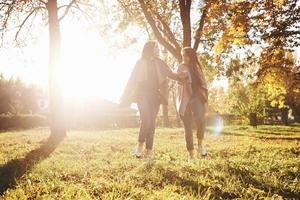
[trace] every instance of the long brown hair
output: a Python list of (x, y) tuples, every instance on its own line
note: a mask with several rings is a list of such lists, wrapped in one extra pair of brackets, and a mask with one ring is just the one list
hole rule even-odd
[(157, 41), (151, 41), (153, 40), (146, 42), (143, 48), (142, 55), (141, 57), (144, 58), (148, 59), (155, 55), (155, 47), (157, 43), (155, 42)]
[(207, 85), (206, 84), (203, 75), (202, 69), (199, 61), (197, 57), (196, 51), (193, 48), (189, 47), (184, 47), (182, 50), (182, 54), (186, 54), (189, 58), (190, 61), (188, 65), (189, 68), (191, 73), (196, 75), (196, 81), (199, 86)]

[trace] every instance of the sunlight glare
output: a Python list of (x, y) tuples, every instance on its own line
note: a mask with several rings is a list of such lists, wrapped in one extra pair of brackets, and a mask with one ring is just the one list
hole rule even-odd
[(108, 54), (109, 50), (104, 41), (95, 33), (85, 33), (75, 32), (70, 33), (66, 32), (67, 37), (63, 39), (62, 52), (62, 57), (61, 61), (63, 70), (61, 82), (66, 102), (75, 98), (83, 100), (87, 100), (91, 98), (100, 97), (116, 102), (118, 101), (133, 65), (136, 58), (136, 55), (127, 51), (118, 53), (118, 56)]

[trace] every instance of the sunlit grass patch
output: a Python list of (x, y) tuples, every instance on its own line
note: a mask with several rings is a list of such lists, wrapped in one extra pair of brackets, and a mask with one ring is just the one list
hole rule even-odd
[[(257, 129), (245, 126), (225, 126), (221, 134), (207, 133), (205, 143), (210, 154), (204, 158), (198, 157), (192, 165), (187, 163), (183, 129), (157, 129), (154, 148), (154, 162), (151, 166), (147, 166), (142, 159), (137, 159), (132, 155), (137, 141), (138, 129), (102, 130), (73, 130), (68, 132), (68, 136), (54, 146), (42, 148), (46, 144), (50, 132), (46, 129), (34, 129), (25, 131), (1, 133), (0, 180), (1, 189), (4, 193), (2, 199), (142, 199), (205, 199), (218, 198), (229, 199), (236, 198), (249, 199), (263, 197), (271, 198), (276, 195), (288, 198), (298, 198), (300, 194), (299, 174), (300, 126), (287, 127), (283, 126), (259, 126)], [(26, 158), (33, 152), (37, 152), (31, 158), (27, 168), (21, 169), (8, 170), (16, 173), (15, 182), (7, 185), (3, 184), (3, 178), (8, 177), (3, 172), (7, 171), (7, 166), (18, 167), (20, 163), (26, 164)]]

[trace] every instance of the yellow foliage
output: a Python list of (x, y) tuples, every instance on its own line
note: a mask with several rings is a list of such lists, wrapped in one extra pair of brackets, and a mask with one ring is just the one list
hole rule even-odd
[(279, 6), (279, 7), (283, 5), (285, 0), (275, 0), (274, 3), (275, 5)]
[(247, 24), (248, 26), (247, 20), (244, 15), (237, 14), (239, 15), (232, 16), (230, 20), (230, 24), (228, 29), (227, 30), (226, 34), (230, 40), (234, 45), (242, 45), (246, 43), (247, 29)]
[(216, 56), (217, 55), (218, 55), (223, 52), (223, 51), (227, 45), (227, 41), (228, 42), (226, 38), (227, 37), (222, 36), (224, 37), (220, 37), (222, 38), (217, 42), (216, 43), (213, 48), (213, 50)]

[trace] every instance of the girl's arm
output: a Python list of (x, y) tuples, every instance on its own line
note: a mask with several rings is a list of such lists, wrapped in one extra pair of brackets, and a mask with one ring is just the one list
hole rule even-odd
[(188, 78), (188, 74), (184, 71), (180, 71), (178, 69), (177, 72), (172, 71), (170, 67), (166, 64), (165, 63), (165, 67), (167, 70), (167, 76), (170, 78), (179, 82), (183, 82)]
[(191, 78), (188, 70), (183, 64), (181, 64), (177, 67), (177, 71), (176, 73), (180, 78), (179, 83), (190, 82), (191, 82)]
[(188, 74), (185, 72), (174, 72), (171, 70), (168, 75), (168, 77), (179, 82), (183, 82), (188, 78)]

